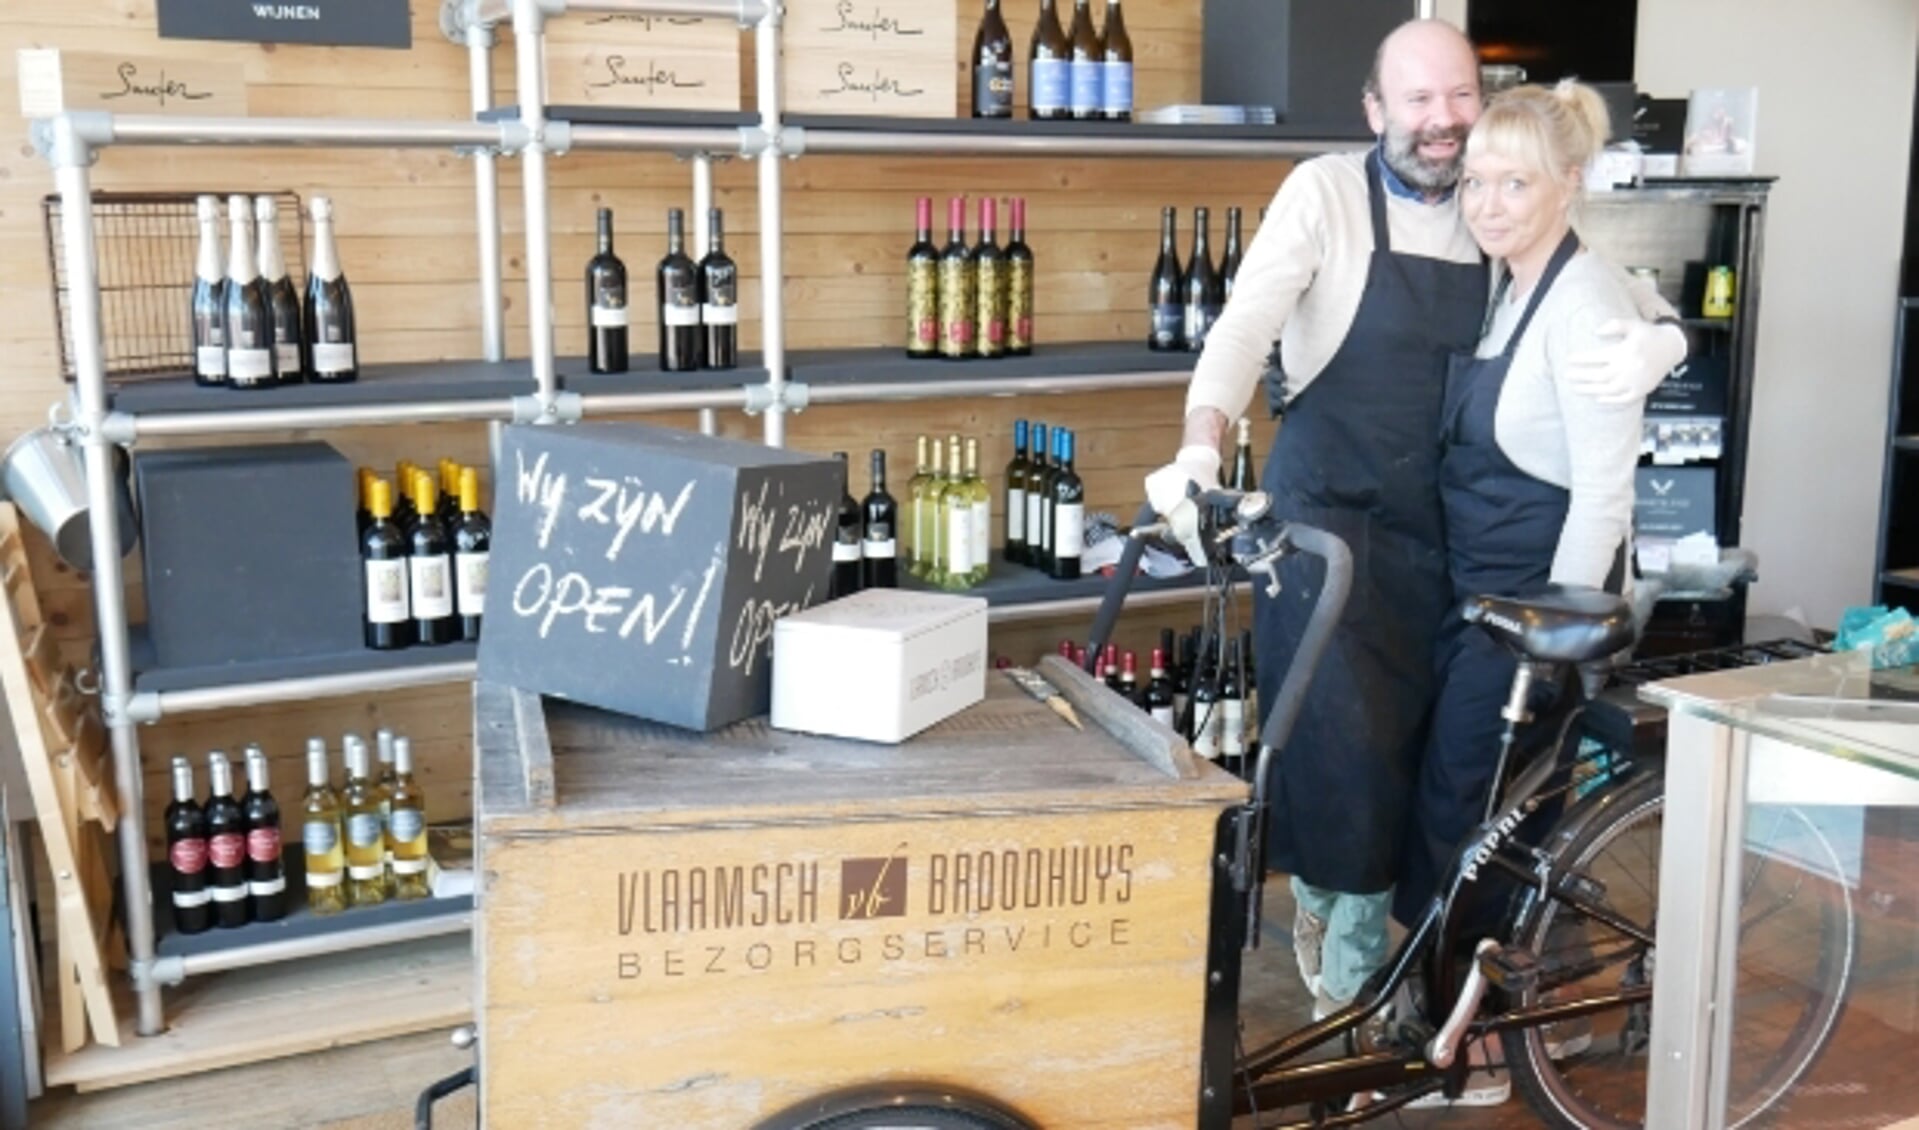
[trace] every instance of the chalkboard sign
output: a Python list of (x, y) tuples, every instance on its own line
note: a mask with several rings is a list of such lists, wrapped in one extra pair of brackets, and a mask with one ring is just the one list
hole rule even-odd
[(404, 0), (169, 0), (157, 0), (158, 32), (161, 38), (366, 47), (411, 48), (410, 5)]
[(845, 474), (838, 462), (768, 447), (635, 424), (587, 424), (565, 427), (516, 425), (505, 432), (496, 488), (487, 621), (479, 652), (479, 678), (673, 725), (708, 731), (767, 711), (770, 700), (770, 644), (776, 619), (826, 599), (836, 506)]

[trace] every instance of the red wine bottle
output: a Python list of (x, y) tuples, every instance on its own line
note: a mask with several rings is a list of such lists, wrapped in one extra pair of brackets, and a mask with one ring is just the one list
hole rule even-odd
[(859, 591), (862, 587), (864, 514), (860, 504), (850, 493), (850, 469), (846, 452), (834, 452), (834, 458), (840, 465), (843, 478), (842, 496), (837, 506), (835, 538), (832, 554), (833, 562), (828, 599), (836, 599)]
[(1149, 285), (1150, 325), (1148, 343), (1150, 349), (1157, 351), (1177, 351), (1183, 347), (1184, 304), (1182, 292), (1183, 279), (1176, 239), (1176, 208), (1162, 208), (1160, 251)]
[(710, 369), (731, 369), (737, 367), (738, 302), (737, 297), (737, 265), (725, 252), (722, 209), (712, 207), (709, 211), (709, 247), (699, 266), (701, 317), (703, 332), (703, 364)]
[(1052, 546), (1049, 558), (1051, 577), (1063, 580), (1077, 579), (1081, 572), (1081, 557), (1084, 547), (1084, 485), (1074, 469), (1075, 436), (1070, 430), (1060, 429), (1055, 432), (1058, 469), (1051, 488), (1052, 530)]
[(629, 366), (629, 314), (627, 270), (615, 252), (613, 242), (613, 215), (610, 209), (602, 208), (597, 211), (597, 251), (587, 264), (585, 277), (586, 295), (589, 309), (588, 342), (588, 368), (595, 373), (617, 373), (627, 371)]
[(366, 645), (371, 649), (386, 650), (402, 648), (412, 642), (412, 617), (408, 588), (406, 540), (393, 519), (392, 485), (382, 478), (375, 477), (369, 485), (369, 508), (371, 521), (361, 541), (365, 586), (364, 621)]
[(414, 480), (414, 500), (418, 518), (408, 536), (408, 580), (416, 642), (428, 645), (447, 644), (460, 636), (460, 628), (455, 616), (451, 569), (451, 545), (444, 524), (438, 519), (434, 486), (429, 476), (420, 473)]
[(896, 501), (886, 490), (886, 452), (875, 448), (871, 454), (871, 488), (863, 503), (864, 519), (864, 535), (862, 543), (863, 585), (868, 588), (897, 588), (897, 549), (898, 511)]
[(1227, 212), (1227, 234), (1219, 272), (1221, 279), (1222, 305), (1230, 300), (1243, 255), (1242, 238), (1242, 212), (1238, 206), (1230, 206)]
[(253, 918), (258, 921), (273, 921), (284, 917), (286, 910), (286, 889), (279, 807), (270, 790), (268, 764), (264, 752), (257, 746), (250, 746), (245, 754), (249, 790), (242, 806), (246, 831), (246, 866), (248, 891), (251, 901)]
[(1034, 341), (1034, 295), (1035, 261), (1033, 253), (1025, 241), (1026, 218), (1025, 198), (1017, 197), (1011, 201), (1011, 210), (1009, 242), (1005, 250), (1007, 302), (1006, 307), (1007, 331), (1007, 355), (1012, 356), (1031, 355)]
[(700, 368), (701, 336), (699, 286), (696, 264), (685, 252), (684, 213), (676, 208), (668, 211), (668, 251), (656, 268), (656, 285), (659, 310), (659, 365), (665, 371), (689, 371)]
[(459, 472), (459, 512), (450, 530), (455, 578), (455, 605), (461, 628), (460, 639), (476, 642), (480, 636), (484, 612), (484, 598), (488, 577), (491, 533), (490, 520), (480, 508), (477, 470), (468, 466)]
[(205, 809), (209, 863), (215, 922), (223, 928), (240, 927), (248, 922), (248, 888), (246, 868), (246, 821), (240, 806), (233, 796), (231, 766), (225, 755), (216, 751), (209, 754), (210, 797)]
[(940, 355), (947, 359), (964, 359), (974, 355), (976, 344), (977, 290), (976, 264), (964, 237), (965, 201), (963, 197), (954, 197), (949, 202), (949, 238), (939, 262), (939, 287)]
[(995, 238), (997, 222), (996, 200), (987, 195), (979, 200), (979, 239), (973, 251), (977, 298), (975, 321), (977, 329), (977, 355), (982, 358), (998, 358), (1006, 353), (1007, 274), (1007, 261)]
[(212, 926), (212, 893), (209, 887), (207, 835), (204, 812), (196, 800), (191, 764), (184, 755), (172, 758), (173, 799), (165, 812), (174, 932), (185, 934), (199, 934)]
[(1152, 650), (1148, 683), (1144, 693), (1144, 705), (1149, 714), (1156, 720), (1170, 727), (1176, 726), (1175, 702), (1172, 684), (1168, 679), (1165, 668), (1167, 655), (1161, 647)]
[(971, 58), (973, 79), (972, 94), (972, 117), (986, 119), (1011, 119), (1013, 112), (1014, 85), (1013, 70), (1013, 42), (1000, 9), (1000, 0), (986, 0), (985, 9), (975, 37)]
[(916, 201), (916, 240), (907, 251), (907, 356), (914, 358), (932, 358), (938, 356), (940, 343), (939, 284), (939, 252), (932, 240), (932, 203), (930, 198), (922, 197)]

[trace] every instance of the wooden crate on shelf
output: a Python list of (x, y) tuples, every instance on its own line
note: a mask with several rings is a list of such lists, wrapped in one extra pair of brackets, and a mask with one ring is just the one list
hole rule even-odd
[(865, 0), (857, 5), (835, 0), (787, 0), (783, 31), (783, 95), (788, 113), (953, 118), (958, 88), (958, 66), (953, 52), (958, 17), (954, 0)]
[(585, 14), (553, 21), (547, 26), (546, 69), (548, 103), (559, 105), (588, 105), (636, 109), (739, 110), (741, 103), (741, 28), (732, 20), (623, 14)]

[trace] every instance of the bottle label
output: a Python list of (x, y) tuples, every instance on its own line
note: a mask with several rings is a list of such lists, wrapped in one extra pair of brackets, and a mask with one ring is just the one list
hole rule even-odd
[(217, 886), (212, 889), (212, 896), (214, 901), (220, 903), (231, 903), (244, 901), (248, 894), (248, 888), (245, 881), (231, 886)]
[(247, 858), (254, 863), (272, 863), (280, 860), (282, 853), (282, 841), (279, 827), (261, 827), (249, 831), (245, 840)]
[(1173, 706), (1156, 706), (1151, 709), (1151, 715), (1154, 720), (1170, 727), (1175, 726), (1175, 714)]
[(329, 871), (316, 871), (309, 869), (306, 874), (305, 879), (306, 886), (311, 889), (321, 889), (334, 887), (340, 885), (344, 879), (344, 872), (339, 870)]
[(891, 538), (884, 539), (869, 539), (861, 542), (862, 554), (866, 559), (895, 559), (897, 551), (896, 539)]
[(972, 530), (973, 508), (969, 503), (957, 502), (948, 508), (945, 570), (949, 573), (963, 576), (970, 573), (976, 565), (973, 555), (975, 543)]
[(1197, 703), (1195, 707), (1195, 732), (1192, 743), (1194, 754), (1215, 761), (1220, 755), (1218, 736), (1220, 725), (1220, 712), (1214, 703)]
[(933, 352), (939, 347), (939, 286), (938, 269), (934, 261), (916, 260), (908, 264), (907, 316), (908, 322), (909, 348), (916, 352)]
[(371, 623), (382, 624), (400, 623), (410, 618), (406, 572), (403, 562), (396, 559), (383, 560), (370, 560), (365, 562), (367, 594), (367, 618)]
[(172, 894), (172, 902), (175, 907), (186, 909), (196, 908), (207, 905), (212, 900), (212, 892), (205, 888), (195, 891), (188, 891), (174, 890)]
[(318, 374), (326, 375), (352, 371), (356, 366), (355, 347), (353, 343), (333, 343), (315, 342), (312, 347), (313, 370)]
[(983, 352), (1003, 353), (1007, 334), (1006, 318), (1007, 302), (1007, 274), (1000, 262), (990, 260), (979, 263), (977, 275), (977, 303), (976, 324)]
[(1025, 497), (1026, 505), (1025, 538), (1027, 544), (1044, 546), (1044, 498), (1038, 491), (1027, 493)]
[(1243, 701), (1237, 698), (1222, 699), (1219, 705), (1221, 717), (1219, 743), (1222, 754), (1226, 756), (1241, 756), (1245, 750)]
[(205, 868), (208, 856), (208, 845), (204, 839), (190, 838), (174, 842), (169, 848), (169, 861), (172, 868), (176, 873), (187, 875), (198, 874)]
[(227, 367), (228, 379), (237, 384), (253, 384), (271, 379), (273, 374), (272, 351), (262, 348), (231, 348), (227, 355)]
[(200, 376), (225, 378), (226, 370), (226, 352), (223, 346), (215, 344), (197, 346), (196, 353), (196, 370)]
[(1133, 110), (1133, 66), (1131, 62), (1107, 60), (1102, 64), (1101, 105), (1102, 112), (1109, 116), (1128, 114)]
[(1184, 334), (1189, 349), (1197, 350), (1202, 346), (1213, 324), (1217, 321), (1220, 311), (1220, 307), (1210, 304), (1195, 304), (1184, 307)]
[(250, 880), (247, 885), (248, 893), (254, 898), (266, 897), (284, 892), (286, 885), (285, 876), (279, 876), (269, 880)]
[(282, 379), (299, 375), (301, 368), (300, 346), (296, 344), (276, 344), (275, 350), (278, 370)]
[(397, 844), (405, 844), (413, 842), (422, 836), (425, 830), (424, 813), (418, 808), (398, 808), (392, 810), (389, 822), (391, 840)]
[(696, 303), (681, 304), (670, 303), (662, 307), (662, 323), (670, 327), (700, 326), (700, 306)]
[(940, 348), (942, 353), (951, 356), (960, 356), (972, 352), (975, 344), (977, 304), (977, 273), (969, 261), (941, 261), (939, 291), (939, 312), (941, 328)]
[(453, 604), (447, 556), (443, 555), (409, 557), (411, 595), (414, 617), (419, 620), (438, 620), (453, 614)]
[(1154, 304), (1151, 310), (1151, 334), (1154, 341), (1163, 344), (1177, 343), (1187, 322), (1187, 314), (1185, 308), (1172, 304)]
[(241, 866), (246, 856), (246, 838), (238, 832), (217, 834), (208, 838), (208, 856), (215, 869), (229, 869)]
[(614, 307), (596, 303), (590, 307), (590, 326), (597, 328), (624, 328), (628, 326), (630, 317), (628, 309), (624, 307)]
[(1095, 60), (1075, 60), (1070, 63), (1071, 108), (1075, 116), (1092, 116), (1100, 111), (1102, 97), (1102, 78), (1103, 64)]
[(456, 591), (457, 609), (460, 616), (475, 617), (483, 615), (485, 590), (487, 585), (489, 562), (489, 552), (464, 552), (455, 554)]
[(379, 847), (383, 845), (384, 838), (381, 818), (378, 813), (360, 813), (347, 817), (347, 830), (348, 843), (355, 847), (366, 848)]
[(975, 501), (972, 505), (971, 527), (973, 540), (972, 549), (972, 559), (976, 568), (985, 567), (990, 559), (991, 535), (991, 516), (990, 495)]
[(1007, 538), (1009, 542), (1025, 542), (1026, 499), (1026, 492), (1019, 488), (1009, 488), (1006, 493), (1007, 499)]
[(832, 560), (837, 563), (854, 562), (859, 561), (862, 556), (861, 542), (853, 542), (835, 541), (832, 553)]
[(425, 873), (428, 868), (428, 861), (424, 859), (411, 860), (401, 859), (394, 859), (391, 863), (393, 872), (397, 875), (408, 875)]
[(708, 303), (701, 306), (701, 317), (704, 324), (711, 326), (734, 325), (738, 323), (738, 305), (725, 305)]
[(1034, 112), (1048, 112), (1066, 109), (1069, 104), (1069, 64), (1065, 59), (1034, 59), (1031, 64), (1030, 105)]
[(973, 104), (975, 116), (991, 118), (1010, 118), (1012, 114), (1014, 84), (1011, 60), (975, 65)]
[(334, 821), (305, 821), (302, 830), (302, 840), (305, 854), (310, 857), (323, 857), (337, 850), (339, 846), (339, 829)]
[(357, 881), (378, 881), (384, 877), (385, 866), (383, 862), (369, 865), (349, 865), (348, 870), (349, 877)]
[(1080, 557), (1083, 551), (1084, 525), (1084, 505), (1079, 503), (1061, 503), (1054, 507), (1055, 513), (1054, 522), (1055, 526), (1053, 557), (1060, 559), (1072, 559)]

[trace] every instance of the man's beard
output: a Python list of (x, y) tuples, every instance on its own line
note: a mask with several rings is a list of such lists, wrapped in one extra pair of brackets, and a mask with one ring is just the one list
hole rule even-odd
[[(1383, 141), (1383, 156), (1388, 166), (1408, 185), (1426, 192), (1438, 192), (1451, 188), (1457, 183), (1463, 162), (1464, 148), (1469, 129), (1465, 126), (1435, 127), (1416, 133), (1388, 124)], [(1424, 143), (1452, 140), (1458, 144), (1451, 158), (1442, 160), (1428, 160), (1418, 153), (1417, 146)]]

